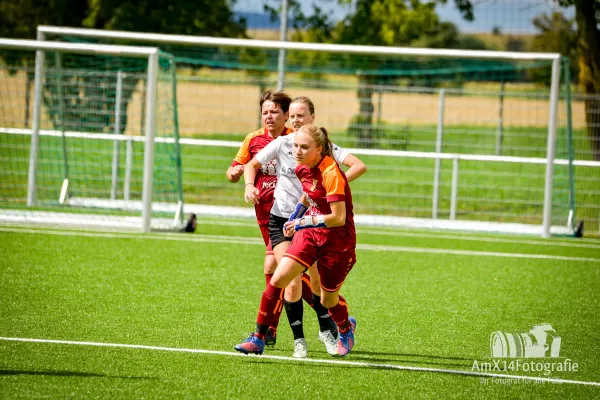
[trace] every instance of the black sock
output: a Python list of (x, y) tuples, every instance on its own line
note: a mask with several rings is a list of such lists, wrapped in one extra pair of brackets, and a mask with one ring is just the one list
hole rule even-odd
[(301, 298), (299, 301), (290, 303), (286, 299), (284, 302), (285, 308), (289, 323), (295, 339), (304, 338), (303, 323), (303, 302)]
[(317, 315), (320, 328), (320, 331), (324, 332), (330, 330), (337, 340), (337, 328), (330, 315), (327, 309), (321, 304), (320, 300), (320, 296), (313, 293), (313, 307)]

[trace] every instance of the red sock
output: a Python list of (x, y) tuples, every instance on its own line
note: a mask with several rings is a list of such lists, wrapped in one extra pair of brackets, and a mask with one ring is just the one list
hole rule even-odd
[[(283, 302), (282, 302), (280, 307), (279, 308), (275, 313), (269, 327), (273, 332), (274, 336), (275, 335), (277, 330), (283, 306)], [(273, 276), (273, 274), (269, 274), (265, 273), (265, 276), (266, 286), (268, 286)]]
[(347, 304), (345, 300), (342, 296), (339, 296), (339, 301), (337, 305), (333, 307), (328, 310), (331, 317), (338, 327), (339, 333), (347, 333), (350, 328), (348, 309)]
[(264, 275), (265, 275), (266, 286), (268, 286), (272, 278), (273, 274), (269, 274), (265, 273)]
[(312, 308), (314, 308), (313, 303), (313, 293), (309, 275), (305, 273), (303, 273), (302, 278), (302, 297), (305, 302)]
[(257, 336), (264, 340), (266, 335), (266, 331), (271, 323), (276, 312), (281, 309), (283, 301), (283, 294), (284, 290), (273, 286), (269, 283), (262, 295), (262, 296), (256, 322), (257, 324)]

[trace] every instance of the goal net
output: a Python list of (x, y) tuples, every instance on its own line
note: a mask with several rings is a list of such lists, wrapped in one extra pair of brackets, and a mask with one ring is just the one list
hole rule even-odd
[(178, 113), (186, 173), (184, 194), (187, 209), (199, 214), (226, 216), (253, 215), (243, 202), (243, 190), (222, 178), (245, 134), (260, 127), (259, 99), (264, 90), (277, 87), (279, 50), (286, 49), (285, 90), (292, 96), (309, 96), (316, 105), (316, 123), (329, 129), (335, 143), (348, 148), (367, 164), (369, 173), (352, 184), (357, 220), (394, 225), (540, 234), (571, 233), (574, 219), (575, 195), (572, 133), (581, 130), (583, 123), (574, 109), (572, 120), (566, 97), (567, 81), (562, 76), (558, 54), (392, 48), (294, 43), (46, 27), (41, 27), (46, 39), (80, 42), (156, 45), (173, 55), (177, 63)]
[[(177, 229), (183, 222), (182, 168), (179, 144), (176, 97), (175, 63), (172, 55), (151, 48), (49, 43), (39, 53), (36, 66), (36, 46), (36, 41), (10, 41), (14, 44), (9, 48), (0, 40), (0, 97), (2, 102), (0, 117), (0, 157), (3, 167), (0, 173), (0, 202), (3, 214), (11, 216), (17, 221), (24, 217), (32, 221), (79, 225), (95, 225), (110, 228), (127, 228), (148, 230), (150, 226)], [(149, 148), (146, 138), (150, 133), (155, 139)]]

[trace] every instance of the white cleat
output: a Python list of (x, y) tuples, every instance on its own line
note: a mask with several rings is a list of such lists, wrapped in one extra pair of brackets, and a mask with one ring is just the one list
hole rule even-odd
[(327, 353), (332, 356), (338, 356), (337, 341), (333, 336), (332, 332), (328, 330), (326, 331), (320, 331), (318, 335), (318, 339), (325, 345)]
[(294, 350), (293, 357), (296, 358), (307, 358), (307, 344), (305, 339), (304, 338), (294, 339)]

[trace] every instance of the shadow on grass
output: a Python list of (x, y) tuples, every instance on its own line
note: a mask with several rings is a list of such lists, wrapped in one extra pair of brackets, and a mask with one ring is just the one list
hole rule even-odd
[(74, 376), (79, 377), (97, 377), (108, 378), (131, 379), (139, 379), (156, 380), (160, 378), (152, 377), (146, 377), (124, 376), (118, 376), (96, 373), (91, 373), (71, 371), (63, 371), (41, 370), (16, 370), (0, 369), (0, 376), (19, 375), (29, 375), (52, 376), (61, 376), (70, 377)]
[[(464, 368), (471, 368), (475, 358), (468, 358), (452, 356), (445, 356), (418, 354), (366, 351), (354, 350), (348, 357), (332, 357), (323, 351), (310, 352), (313, 354), (319, 354), (318, 359), (337, 361), (359, 362), (369, 364), (364, 366), (366, 368), (375, 368), (390, 369), (386, 366), (379, 367), (376, 365), (387, 364), (402, 366), (440, 368), (449, 368), (453, 367)], [(273, 352), (276, 354), (268, 354), (266, 355), (289, 356), (289, 354), (278, 354), (278, 352)]]

